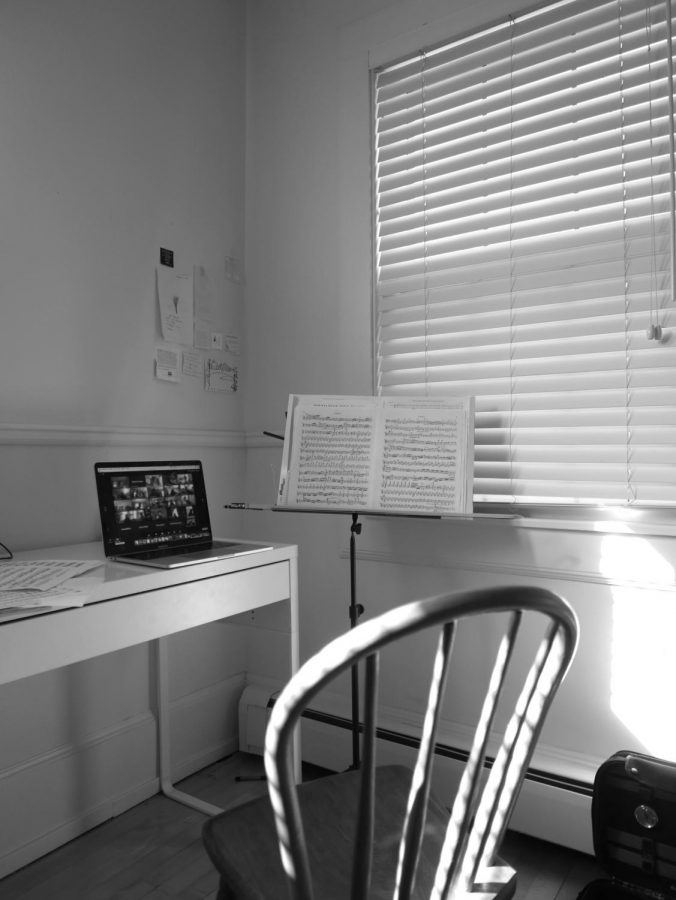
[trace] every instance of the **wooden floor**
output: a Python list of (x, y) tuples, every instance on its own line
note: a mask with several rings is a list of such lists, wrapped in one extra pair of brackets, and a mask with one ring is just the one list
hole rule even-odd
[[(0, 900), (142, 900), (165, 900), (179, 898), (186, 900), (215, 900), (218, 878), (201, 845), (201, 828), (206, 816), (160, 796), (156, 796), (0, 881)], [(506, 838), (502, 855), (518, 872), (517, 900), (574, 900), (583, 886), (603, 874), (591, 857), (510, 832)], [(179, 787), (216, 805), (227, 806), (265, 792), (264, 781), (236, 781), (237, 776), (258, 776), (261, 771), (261, 758), (237, 754), (183, 781)]]

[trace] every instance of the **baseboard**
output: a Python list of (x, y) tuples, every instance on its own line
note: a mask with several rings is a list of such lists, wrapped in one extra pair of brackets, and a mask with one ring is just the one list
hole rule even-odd
[(81, 743), (62, 746), (0, 772), (0, 878), (155, 794), (159, 788), (155, 764), (156, 753), (155, 718), (148, 712), (92, 735)]
[(79, 815), (64, 821), (54, 828), (39, 834), (33, 839), (0, 854), (0, 879), (31, 863), (99, 825), (157, 794), (159, 787), (158, 778), (153, 778), (118, 797), (102, 802)]
[(237, 736), (233, 735), (232, 737), (224, 741), (213, 744), (202, 751), (194, 754), (187, 758), (177, 761), (172, 765), (173, 779), (174, 784), (238, 751), (239, 745)]
[[(156, 718), (148, 711), (103, 730), (80, 742), (59, 747), (0, 771), (0, 879), (100, 824), (158, 793)], [(175, 783), (238, 750), (237, 703), (242, 690), (243, 676), (237, 676), (180, 698), (171, 704), (171, 729), (177, 740), (172, 738), (172, 778)]]
[[(510, 828), (592, 855), (591, 800), (593, 777), (599, 761), (567, 752), (540, 742), (510, 821)], [(323, 708), (309, 708), (301, 719), (302, 758), (306, 762), (339, 772), (352, 765), (352, 723), (345, 697), (326, 693)], [(377, 756), (380, 763), (412, 764), (421, 724), (410, 714), (394, 708), (383, 708), (381, 712)], [(471, 736), (467, 729), (454, 723), (442, 722), (439, 727), (434, 787), (439, 798), (453, 796), (467, 755), (464, 749), (471, 743)], [(268, 715), (274, 701), (274, 686), (255, 682), (247, 687), (240, 703), (240, 749), (256, 753), (262, 752), (263, 737)]]
[[(510, 829), (593, 855), (593, 843), (591, 823), (591, 785), (572, 778), (549, 773), (542, 769), (533, 769), (523, 784), (517, 804), (510, 820)], [(352, 761), (352, 738), (350, 729), (313, 716), (302, 718), (302, 756), (304, 761), (338, 771), (345, 769)], [(453, 796), (463, 767), (463, 751), (442, 741), (435, 763), (434, 792), (441, 799)], [(393, 732), (378, 741), (377, 758), (381, 764), (412, 764), (414, 750), (406, 735)]]
[(245, 683), (245, 673), (240, 673), (173, 700), (170, 708), (171, 730), (171, 775), (174, 783), (238, 750), (238, 706)]
[[(522, 787), (517, 804), (510, 820), (510, 827), (517, 831), (593, 855), (593, 843), (591, 823), (591, 783), (543, 767), (542, 760), (548, 756), (552, 759), (557, 756), (556, 751), (547, 747), (537, 766), (530, 769)], [(323, 714), (316, 716), (310, 711), (302, 720), (302, 756), (304, 761), (338, 771), (352, 763), (352, 734), (347, 720), (336, 717), (331, 721)], [(464, 764), (465, 753), (461, 748), (449, 741), (448, 731), (439, 743), (434, 772), (434, 791), (440, 799), (453, 796)], [(379, 763), (395, 763), (411, 765), (414, 755), (414, 743), (407, 734), (394, 729), (382, 730), (377, 752)], [(557, 769), (561, 769), (566, 762), (559, 757)]]

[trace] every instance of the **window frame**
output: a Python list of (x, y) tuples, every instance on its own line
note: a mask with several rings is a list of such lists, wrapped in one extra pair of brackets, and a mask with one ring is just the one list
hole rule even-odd
[[(507, 499), (475, 500), (475, 514), (519, 519), (521, 524), (539, 527), (543, 525), (574, 530), (624, 530), (628, 527), (647, 533), (676, 533), (675, 504), (663, 506), (637, 503), (610, 503), (522, 502)], [(379, 371), (378, 344), (379, 318), (377, 299), (378, 277), (377, 269), (378, 219), (376, 196), (376, 151), (374, 131), (375, 125), (375, 90), (377, 71), (399, 61), (412, 58), (413, 54), (405, 53), (389, 64), (382, 60), (377, 64), (371, 64), (371, 121), (372, 223), (372, 258), (373, 262), (372, 293), (372, 372), (374, 393), (379, 393)], [(495, 23), (471, 29), (461, 34), (436, 43), (431, 49), (460, 41), (479, 33), (486, 33), (497, 27), (504, 28), (504, 18)], [(551, 2), (522, 10), (519, 16), (526, 16), (552, 6)], [(673, 40), (669, 32), (671, 44), (673, 58)]]

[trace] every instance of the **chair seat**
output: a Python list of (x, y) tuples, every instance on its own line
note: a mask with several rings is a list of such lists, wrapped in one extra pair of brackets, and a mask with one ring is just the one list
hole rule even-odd
[[(222, 877), (222, 897), (240, 900), (282, 900), (286, 895), (286, 880), (281, 863), (271, 807), (266, 796), (225, 812), (208, 821), (204, 827), (204, 843), (211, 858)], [(355, 825), (361, 773), (352, 771), (324, 777), (302, 784), (297, 791), (307, 837), (310, 862), (317, 900), (349, 900)], [(399, 843), (412, 773), (404, 766), (391, 765), (377, 768), (373, 864), (370, 900), (391, 900), (394, 887)], [(449, 814), (433, 797), (430, 802), (414, 897), (429, 898)], [(501, 900), (510, 896), (514, 889), (512, 884), (510, 890), (502, 890)]]
[[(507, 900), (515, 892), (515, 870), (497, 859), (507, 824), (552, 700), (573, 658), (579, 631), (575, 614), (561, 597), (541, 587), (507, 586), (438, 595), (395, 607), (335, 638), (300, 666), (275, 700), (265, 733), (265, 764), (270, 802), (260, 800), (220, 815), (205, 827), (205, 844), (221, 876), (219, 900), (393, 900), (430, 900), (443, 894), (443, 900)], [(293, 778), (297, 729), (304, 711), (317, 693), (362, 662), (364, 676), (361, 768), (297, 787)], [(406, 767), (374, 765), (381, 747), (377, 725), (381, 650), (424, 631), (437, 631), (436, 649), (429, 661), (429, 689), (416, 752), (410, 747), (414, 776)], [(458, 630), (476, 617), (487, 620), (486, 671), (479, 681), (474, 732), (458, 782), (445, 809), (429, 795), (434, 776), (438, 725), (444, 712), (446, 686), (462, 688), (462, 679), (448, 680)], [(539, 621), (540, 640), (533, 642), (532, 619)], [(287, 868), (284, 872), (275, 845), (275, 834)], [(528, 633), (520, 636), (523, 619), (528, 621)]]

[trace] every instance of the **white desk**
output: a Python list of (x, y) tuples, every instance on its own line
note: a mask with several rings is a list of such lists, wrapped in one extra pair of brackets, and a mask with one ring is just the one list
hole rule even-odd
[(85, 606), (13, 619), (0, 619), (0, 685), (144, 642), (155, 642), (157, 674), (157, 714), (160, 790), (167, 796), (210, 815), (218, 813), (220, 809), (176, 789), (170, 778), (169, 704), (167, 685), (168, 644), (166, 638), (171, 634), (284, 600), (289, 602), (289, 675), (298, 668), (298, 592), (297, 547), (275, 543), (271, 549), (244, 556), (167, 571), (105, 561), (100, 543), (96, 542), (18, 553), (15, 559), (93, 559), (101, 561), (101, 565), (69, 583), (85, 587), (90, 598)]

